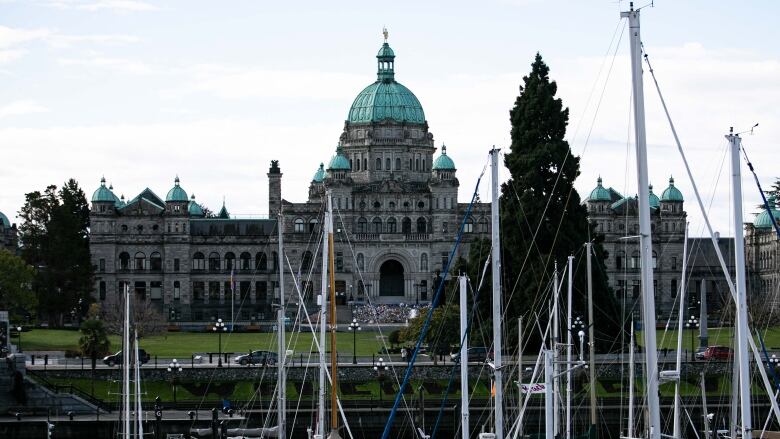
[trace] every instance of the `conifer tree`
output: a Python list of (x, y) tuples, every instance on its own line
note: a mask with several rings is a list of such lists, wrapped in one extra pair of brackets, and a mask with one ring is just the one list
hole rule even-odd
[[(504, 321), (513, 328), (519, 316), (524, 316), (531, 325), (538, 316), (544, 325), (548, 318), (550, 286), (556, 261), (561, 273), (570, 254), (575, 256), (574, 314), (587, 318), (587, 278), (584, 245), (589, 240), (594, 240), (593, 275), (595, 324), (598, 350), (608, 350), (622, 327), (615, 299), (608, 286), (603, 264), (604, 253), (595, 233), (587, 218), (587, 211), (573, 185), (579, 174), (579, 158), (572, 155), (565, 137), (569, 113), (560, 98), (556, 98), (557, 84), (549, 79), (549, 68), (537, 52), (530, 74), (524, 77), (520, 92), (510, 113), (512, 143), (503, 162), (511, 174), (501, 189), (502, 281), (505, 306), (507, 310)], [(489, 323), (490, 298), (488, 294), (480, 299), (481, 314), (484, 321)], [(516, 330), (506, 330), (510, 344), (516, 337)], [(561, 299), (563, 304), (567, 288), (563, 287)], [(479, 267), (479, 262), (471, 261), (468, 266)], [(538, 346), (540, 341), (537, 333), (534, 345)], [(539, 331), (525, 331), (531, 335)], [(599, 334), (610, 334), (602, 338)], [(562, 337), (565, 341), (565, 328)]]

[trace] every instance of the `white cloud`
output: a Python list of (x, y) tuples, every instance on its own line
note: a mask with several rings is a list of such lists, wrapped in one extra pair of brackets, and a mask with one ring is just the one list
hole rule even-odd
[(38, 113), (48, 112), (49, 109), (32, 100), (17, 100), (0, 107), (0, 118)]
[(44, 39), (52, 34), (51, 30), (45, 29), (16, 29), (0, 25), (0, 49), (8, 48), (32, 41)]
[(133, 12), (154, 11), (160, 9), (151, 3), (134, 0), (48, 0), (44, 4), (60, 9), (72, 9), (90, 11), (96, 11), (107, 10), (117, 12)]
[(18, 49), (13, 49), (9, 50), (0, 50), (0, 64), (10, 62), (16, 60), (28, 52), (26, 50)]
[(59, 63), (66, 66), (88, 67), (93, 68), (100, 68), (132, 74), (139, 75), (147, 75), (153, 73), (154, 69), (150, 66), (142, 62), (121, 58), (106, 57), (97, 55), (89, 58), (62, 58), (58, 59)]

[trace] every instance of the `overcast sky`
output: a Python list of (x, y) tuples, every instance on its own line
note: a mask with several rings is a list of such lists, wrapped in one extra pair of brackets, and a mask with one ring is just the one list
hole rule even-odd
[[(629, 196), (637, 193), (630, 116), (630, 79), (627, 32), (618, 14), (627, 2), (514, 0), (469, 2), (346, 2), (78, 0), (0, 0), (0, 210), (13, 220), (27, 192), (76, 177), (90, 197), (103, 174), (119, 194), (132, 198), (147, 186), (163, 198), (178, 173), (183, 188), (214, 211), (224, 198), (232, 214), (254, 215), (267, 213), (267, 170), (271, 159), (281, 160), (284, 199), (303, 202), (314, 171), (333, 154), (353, 98), (374, 80), (382, 27), (387, 26), (396, 56), (396, 79), (412, 90), (421, 101), (438, 149), (444, 142), (458, 169), (461, 202), (468, 200), (492, 144), (505, 149), (509, 146), (509, 112), (536, 51), (542, 52), (571, 115), (568, 136), (573, 151), (582, 158), (577, 189), (584, 198), (601, 174), (605, 184)], [(731, 236), (729, 170), (724, 136), (731, 125), (742, 131), (760, 122), (754, 135), (745, 135), (745, 145), (766, 188), (775, 180), (780, 132), (780, 32), (777, 25), (780, 2), (659, 1), (642, 12), (642, 36), (689, 159), (715, 228)], [(703, 234), (701, 217), (651, 80), (645, 77), (650, 178), (659, 196), (672, 174), (685, 198), (694, 236)], [(751, 176), (742, 168), (746, 219), (751, 220), (759, 197)]]

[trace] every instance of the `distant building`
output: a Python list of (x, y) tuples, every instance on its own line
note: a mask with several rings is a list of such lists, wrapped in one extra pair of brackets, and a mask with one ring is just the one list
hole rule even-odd
[[(272, 318), (272, 301), (278, 297), (277, 213), (283, 213), (285, 292), (290, 301), (299, 302), (299, 291), (305, 303), (315, 303), (320, 287), (321, 260), (318, 254), (326, 188), (331, 191), (334, 214), (336, 291), (338, 304), (370, 300), (374, 303), (429, 303), (437, 280), (447, 265), (455, 239), (468, 205), (458, 202), (458, 183), (455, 164), (443, 144), (440, 155), (434, 159), (435, 147), (421, 104), (411, 91), (395, 80), (393, 51), (385, 41), (377, 55), (377, 80), (359, 92), (350, 108), (333, 157), (317, 169), (310, 184), (307, 202), (293, 203), (282, 198), (282, 171), (277, 161), (272, 161), (268, 172), (269, 218), (245, 219), (231, 217), (224, 204), (216, 217), (205, 217), (202, 207), (186, 193), (177, 178), (164, 200), (148, 188), (129, 201), (117, 197), (103, 179), (91, 199), (91, 252), (96, 271), (95, 296), (98, 301), (111, 300), (127, 287), (138, 297), (152, 302), (172, 321), (202, 321), (229, 317), (233, 308), (237, 320), (247, 323)], [(464, 244), (456, 256), (467, 255), (469, 242), (476, 236), (489, 237), (490, 204), (477, 203), (464, 225)]]
[(11, 224), (7, 216), (0, 211), (0, 249), (4, 249), (16, 255), (18, 251), (18, 237), (16, 224)]
[[(748, 272), (749, 289), (753, 297), (776, 308), (780, 302), (778, 298), (778, 287), (780, 283), (780, 244), (770, 214), (763, 208), (755, 217), (754, 222), (745, 224), (745, 241), (746, 261)], [(767, 200), (772, 209), (772, 213), (776, 221), (780, 219), (780, 210), (778, 210), (775, 196), (770, 195)]]

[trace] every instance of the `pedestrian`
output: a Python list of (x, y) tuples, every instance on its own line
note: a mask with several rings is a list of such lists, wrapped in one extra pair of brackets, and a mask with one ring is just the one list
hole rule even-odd
[(401, 350), (401, 358), (403, 362), (406, 362), (407, 360), (407, 349), (404, 347), (402, 347)]

